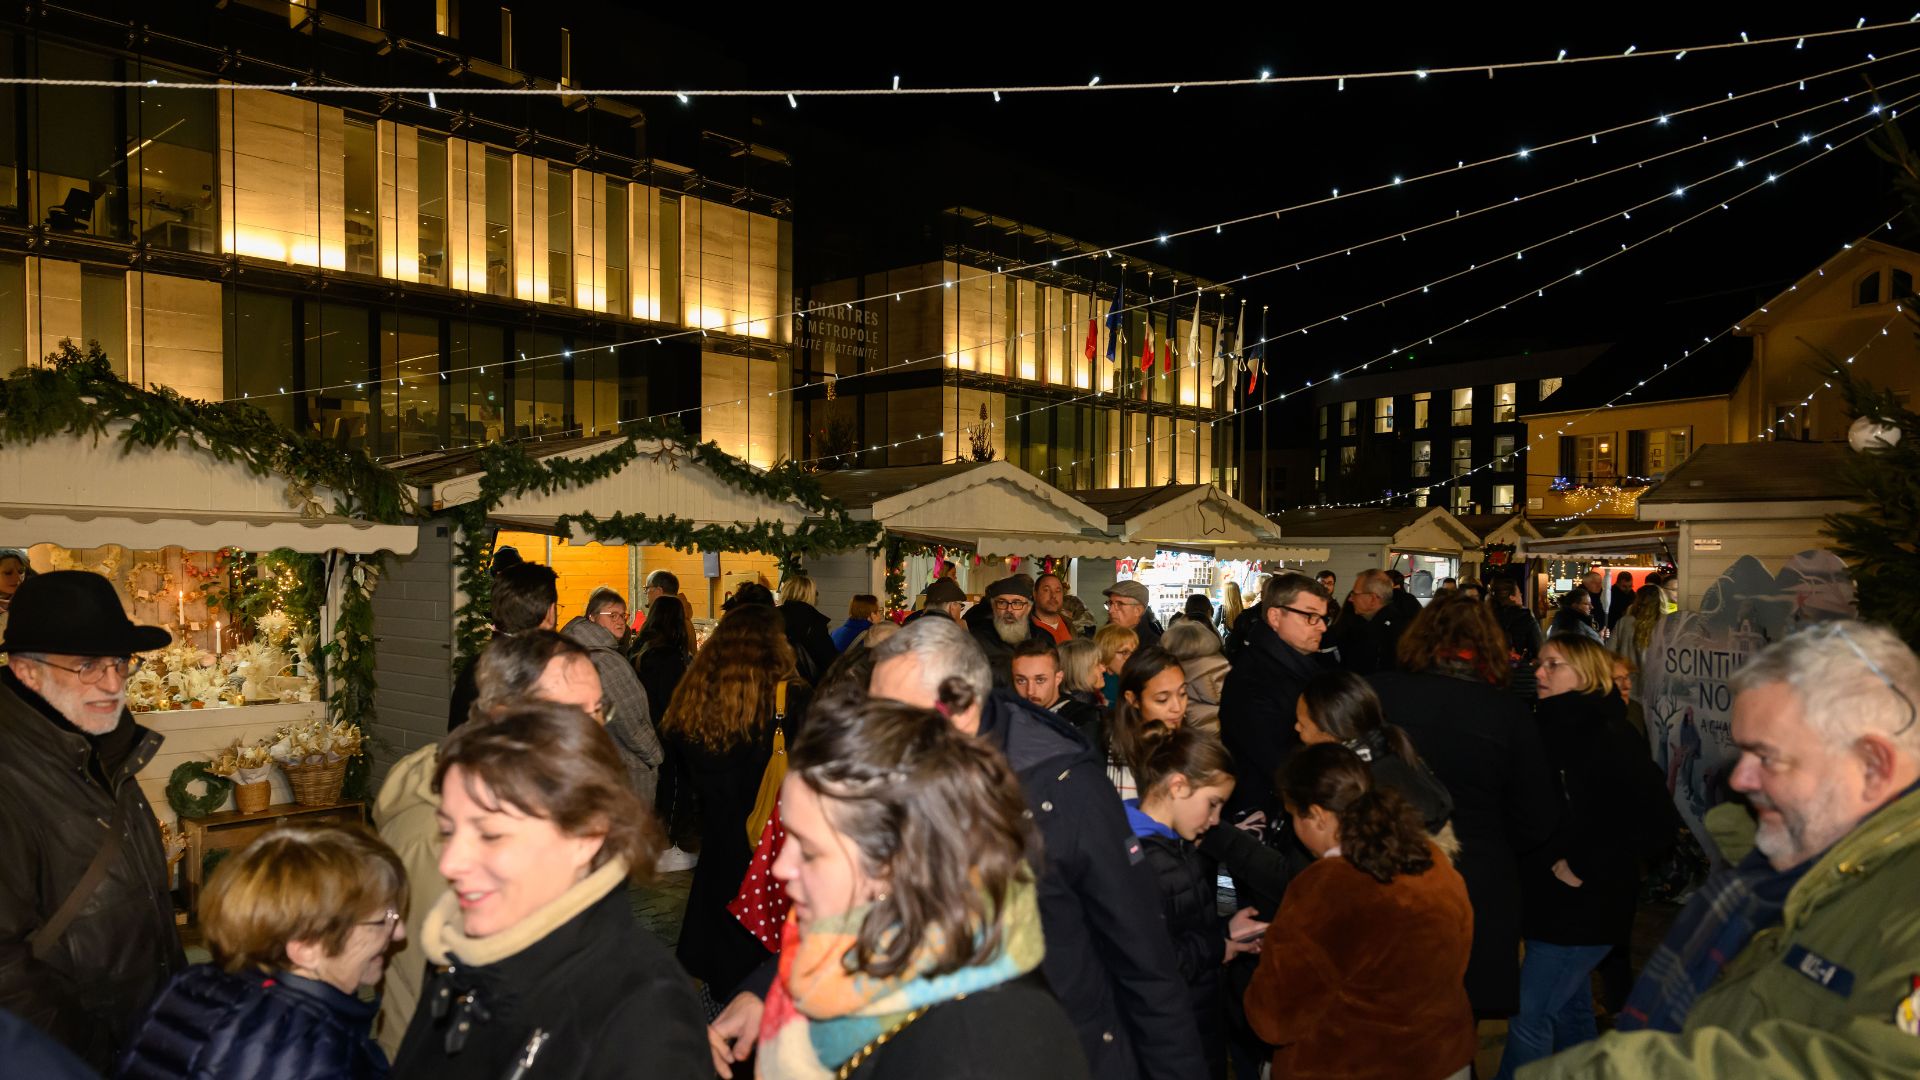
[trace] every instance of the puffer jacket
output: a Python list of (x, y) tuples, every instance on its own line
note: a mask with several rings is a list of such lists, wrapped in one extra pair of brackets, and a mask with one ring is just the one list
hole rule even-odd
[(157, 1000), (122, 1059), (116, 1076), (125, 1080), (209, 1080), (244, 1077), (248, 1080), (377, 1080), (388, 1075), (388, 1060), (368, 1036), (375, 1006), (319, 981), (284, 973), (228, 973), (212, 965), (195, 965), (178, 975)]
[[(87, 736), (68, 724), (51, 706), (8, 671), (0, 671), (0, 1005), (42, 1028), (102, 1072), (111, 1066), (144, 1010), (185, 961), (174, 925), (167, 867), (156, 818), (134, 777), (160, 747), (162, 739), (123, 711), (118, 729), (105, 736)], [(36, 957), (28, 938), (58, 910), (96, 855), (116, 814), (122, 823), (117, 855), (82, 911), (44, 958)]]
[(627, 768), (632, 787), (646, 805), (652, 805), (657, 788), (659, 767), (666, 757), (652, 720), (648, 697), (633, 667), (620, 651), (618, 641), (609, 631), (584, 617), (574, 617), (561, 630), (562, 635), (587, 649), (602, 683), (603, 697), (612, 710), (605, 724)]
[(1134, 834), (1138, 837), (1158, 888), (1167, 929), (1181, 976), (1185, 981), (1211, 1076), (1225, 1076), (1227, 1035), (1222, 989), (1226, 926), (1217, 911), (1216, 864), (1193, 845), (1140, 809), (1137, 799), (1124, 802)]
[(437, 866), (442, 846), (437, 819), (440, 799), (431, 786), (437, 767), (438, 743), (411, 753), (391, 767), (374, 803), (373, 814), (379, 836), (397, 853), (408, 876), (409, 906), (406, 923), (407, 937), (401, 950), (388, 960), (379, 1012), (378, 1042), (390, 1059), (396, 1052), (421, 996), (426, 960), (420, 944), (423, 919), (448, 887)]
[(1216, 653), (1181, 661), (1182, 668), (1187, 677), (1188, 709), (1184, 720), (1185, 724), (1210, 733), (1217, 733), (1219, 726), (1219, 710), (1224, 684), (1231, 667), (1225, 656)]

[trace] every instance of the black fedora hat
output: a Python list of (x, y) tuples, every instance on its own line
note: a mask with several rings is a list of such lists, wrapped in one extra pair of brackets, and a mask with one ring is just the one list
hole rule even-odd
[(169, 645), (173, 637), (165, 628), (137, 625), (128, 618), (111, 583), (100, 574), (69, 569), (37, 575), (23, 582), (13, 597), (4, 639), (0, 641), (0, 651), (92, 656), (124, 656), (160, 649)]

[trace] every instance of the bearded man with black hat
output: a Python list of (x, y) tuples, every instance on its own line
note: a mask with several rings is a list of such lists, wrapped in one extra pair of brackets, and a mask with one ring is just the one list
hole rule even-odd
[(1033, 635), (1036, 629), (1032, 621), (1034, 588), (1034, 578), (1024, 573), (1017, 573), (987, 585), (982, 602), (966, 612), (963, 621), (989, 661), (996, 688), (1012, 689), (1011, 662), (1015, 649)]
[(107, 1071), (149, 1003), (185, 961), (174, 925), (167, 864), (154, 813), (134, 778), (163, 742), (159, 735), (137, 724), (125, 706), (127, 678), (139, 663), (133, 656), (169, 645), (167, 630), (132, 624), (107, 578), (86, 571), (56, 571), (29, 579), (15, 595), (1, 648), (11, 659), (0, 675), (0, 1006), (39, 1026), (101, 1071)]

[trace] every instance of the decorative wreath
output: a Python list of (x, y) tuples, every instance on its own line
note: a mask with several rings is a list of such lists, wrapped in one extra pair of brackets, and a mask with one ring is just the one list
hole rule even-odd
[[(232, 789), (231, 781), (210, 772), (208, 761), (187, 761), (172, 769), (166, 789), (167, 800), (172, 809), (183, 818), (199, 818), (215, 812), (225, 803)], [(189, 790), (189, 785), (196, 780), (204, 781), (204, 794), (196, 795)]]

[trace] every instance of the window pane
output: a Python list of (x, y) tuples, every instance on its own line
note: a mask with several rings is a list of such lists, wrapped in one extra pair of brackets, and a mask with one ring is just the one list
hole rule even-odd
[(1469, 387), (1452, 390), (1452, 425), (1457, 426), (1471, 426), (1472, 420), (1473, 389)]
[[(91, 87), (39, 87), (34, 94), (36, 112), (30, 144), (34, 155), (33, 189), (35, 220), (55, 231), (121, 238), (123, 219), (120, 204), (125, 185), (125, 155), (128, 147), (116, 143), (116, 135), (123, 130), (123, 100), (114, 89)], [(111, 80), (119, 77), (118, 66), (112, 59), (42, 41), (37, 49), (39, 76), (58, 79)]]
[(297, 389), (294, 379), (293, 302), (291, 298), (229, 289), (226, 293), (226, 396), (247, 396), (278, 423), (293, 427), (294, 399), (281, 393)]
[(552, 334), (516, 334), (514, 343), (518, 353), (529, 359), (511, 365), (514, 438), (527, 438), (544, 434), (559, 434), (567, 425), (565, 401), (566, 365), (561, 338)]
[(1430, 413), (1432, 396), (1431, 392), (1419, 392), (1414, 395), (1413, 401), (1414, 415), (1414, 429), (1424, 429), (1429, 427), (1431, 420)]
[(304, 305), (305, 319), (303, 331), (305, 410), (308, 429), (344, 447), (365, 447), (373, 435), (371, 403), (375, 390), (370, 383), (369, 315), (364, 309), (338, 304), (309, 303)]
[(1351, 436), (1357, 434), (1357, 417), (1358, 401), (1349, 401), (1341, 404), (1340, 408), (1341, 420), (1341, 436)]
[(370, 275), (377, 275), (379, 253), (377, 227), (378, 219), (377, 143), (375, 126), (368, 122), (348, 118), (344, 128), (345, 163), (344, 168), (344, 229), (345, 267), (346, 272)]
[(548, 246), (549, 288), (548, 303), (570, 305), (572, 222), (572, 169), (550, 165), (548, 183)]
[(1492, 513), (1512, 513), (1515, 508), (1515, 485), (1509, 484), (1493, 485), (1492, 492)]
[(1504, 383), (1494, 386), (1495, 401), (1494, 422), (1498, 423), (1513, 422), (1516, 418), (1517, 404), (1516, 383)]
[(1452, 443), (1453, 475), (1457, 476), (1465, 474), (1473, 468), (1472, 453), (1472, 444), (1470, 439), (1455, 439)]
[(1580, 475), (1576, 481), (1584, 484), (1611, 483), (1617, 475), (1614, 467), (1616, 447), (1612, 434), (1579, 436), (1577, 446)]
[(1412, 476), (1424, 478), (1431, 476), (1431, 467), (1432, 445), (1430, 441), (1415, 441), (1413, 445)]
[(1495, 459), (1494, 470), (1503, 472), (1512, 471), (1516, 466), (1515, 455), (1515, 436), (1496, 436), (1494, 447)]
[(506, 350), (504, 331), (499, 327), (476, 323), (456, 322), (450, 327), (449, 384), (449, 445), (472, 445), (504, 439)]
[(27, 315), (27, 302), (25, 294), (25, 261), (18, 257), (0, 257), (0, 370), (11, 372), (26, 365)]
[(1913, 296), (1913, 277), (1907, 270), (1893, 269), (1890, 274), (1890, 299), (1896, 301), (1903, 301)]
[(1564, 381), (1562, 377), (1548, 377), (1539, 380), (1538, 396), (1539, 400), (1545, 400), (1560, 389)]
[[(129, 197), (132, 235), (156, 248), (207, 253), (217, 252), (216, 232), (218, 220), (214, 166), (217, 143), (217, 97), (214, 93), (141, 87), (127, 92)], [(132, 68), (139, 80), (164, 83), (197, 81), (161, 68), (137, 64)]]
[(1868, 275), (1860, 281), (1857, 287), (1856, 305), (1868, 305), (1878, 303), (1880, 275), (1877, 271)]
[(83, 270), (81, 308), (83, 340), (98, 341), (117, 374), (125, 377), (128, 365), (126, 274), (122, 271), (87, 268)]
[(626, 180), (611, 179), (606, 184), (605, 241), (606, 289), (606, 311), (618, 315), (627, 315), (630, 297), (628, 285), (629, 277), (628, 245), (629, 241), (629, 189)]
[(1471, 501), (1471, 490), (1467, 487), (1463, 485), (1451, 487), (1451, 509), (1456, 513), (1466, 512), (1470, 509)]
[(1319, 416), (1318, 432), (1320, 439), (1329, 437), (1331, 406), (1324, 406), (1320, 409)]
[(447, 144), (444, 137), (421, 131), (418, 140), (418, 225), (419, 231), (418, 261), (419, 281), (443, 285), (449, 282), (447, 212)]
[(1394, 401), (1393, 397), (1376, 398), (1374, 414), (1375, 418), (1374, 429), (1375, 433), (1389, 433), (1394, 430), (1393, 415)]
[(416, 453), (443, 447), (448, 440), (446, 399), (449, 385), (442, 362), (438, 320), (430, 317), (387, 312), (382, 314), (381, 365), (382, 385), (383, 430), (392, 434), (385, 440), (390, 452)]

